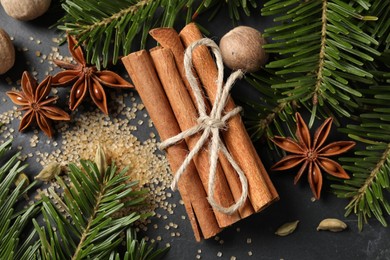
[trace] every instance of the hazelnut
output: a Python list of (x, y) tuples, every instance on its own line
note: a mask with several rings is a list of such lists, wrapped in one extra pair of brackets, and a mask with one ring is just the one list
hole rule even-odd
[(245, 26), (240, 26), (233, 29), (223, 36), (220, 41), (220, 48), (224, 63), (229, 68), (234, 70), (241, 69), (247, 72), (254, 72), (260, 70), (262, 66), (266, 63), (268, 59), (268, 55), (262, 47), (266, 42), (259, 31), (253, 28)]
[(14, 64), (15, 60), (15, 51), (14, 46), (7, 32), (0, 28), (0, 75), (5, 73), (10, 69), (11, 69)]
[(18, 20), (25, 21), (32, 20), (44, 14), (48, 9), (51, 3), (51, 0), (1, 0), (1, 4), (2, 4), (5, 11), (8, 15)]

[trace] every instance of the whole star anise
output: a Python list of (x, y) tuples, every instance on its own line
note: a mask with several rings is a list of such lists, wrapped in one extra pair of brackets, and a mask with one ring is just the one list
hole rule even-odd
[(132, 85), (117, 74), (109, 70), (99, 71), (97, 70), (96, 66), (89, 66), (86, 62), (81, 45), (77, 46), (77, 41), (72, 36), (68, 35), (67, 38), (69, 51), (76, 62), (75, 64), (58, 60), (53, 60), (56, 65), (66, 70), (59, 72), (53, 77), (52, 86), (57, 87), (62, 87), (72, 85), (72, 88), (70, 94), (69, 107), (72, 111), (76, 109), (84, 99), (88, 91), (89, 92), (92, 100), (98, 106), (100, 110), (106, 114), (108, 114), (106, 95), (102, 85), (114, 88), (132, 88)]
[(70, 116), (63, 110), (53, 105), (59, 97), (48, 97), (51, 90), (51, 76), (47, 77), (38, 85), (36, 80), (26, 71), (22, 75), (21, 83), (22, 91), (9, 91), (6, 93), (12, 101), (14, 103), (21, 106), (20, 110), (26, 111), (20, 123), (19, 131), (22, 131), (29, 127), (32, 123), (36, 122), (39, 127), (43, 132), (51, 138), (53, 135), (53, 129), (51, 123), (52, 120), (70, 120)]
[(337, 141), (324, 146), (323, 145), (329, 134), (332, 124), (332, 118), (329, 118), (316, 130), (313, 141), (312, 142), (309, 130), (299, 113), (296, 113), (296, 120), (297, 126), (296, 135), (298, 142), (290, 138), (275, 136), (272, 140), (277, 146), (288, 152), (293, 153), (293, 155), (287, 155), (274, 165), (272, 166), (271, 170), (285, 170), (290, 169), (302, 164), (300, 169), (294, 179), (294, 184), (297, 183), (307, 168), (308, 177), (308, 181), (315, 198), (319, 200), (322, 186), (322, 175), (321, 170), (323, 170), (327, 173), (336, 177), (344, 179), (349, 179), (348, 175), (340, 164), (326, 157), (342, 154), (355, 146), (355, 142), (351, 141)]

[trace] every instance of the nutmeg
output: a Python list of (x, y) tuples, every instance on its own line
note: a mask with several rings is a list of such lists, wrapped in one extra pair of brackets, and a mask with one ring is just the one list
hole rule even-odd
[(48, 9), (51, 3), (51, 0), (0, 0), (5, 12), (10, 16), (18, 20), (25, 21), (32, 20), (44, 14)]
[(247, 72), (254, 72), (260, 70), (262, 66), (266, 63), (268, 59), (268, 55), (262, 47), (266, 42), (261, 33), (257, 30), (253, 28), (246, 26), (240, 26), (233, 29), (223, 36), (220, 41), (220, 48), (223, 60), (226, 66), (234, 70), (241, 69)]
[(15, 60), (15, 51), (14, 46), (7, 32), (0, 28), (0, 75), (5, 73), (10, 69), (13, 67)]

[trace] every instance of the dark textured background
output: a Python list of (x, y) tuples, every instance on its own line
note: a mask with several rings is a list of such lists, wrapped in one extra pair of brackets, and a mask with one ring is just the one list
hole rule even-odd
[[(280, 195), (280, 201), (275, 203), (264, 211), (254, 215), (228, 228), (218, 235), (219, 241), (212, 239), (199, 243), (195, 242), (189, 222), (180, 218), (184, 214), (184, 208), (178, 204), (179, 196), (176, 192), (171, 199), (179, 205), (174, 216), (169, 216), (170, 220), (180, 225), (176, 231), (181, 233), (181, 237), (170, 237), (170, 231), (164, 231), (162, 220), (153, 219), (153, 223), (157, 223), (161, 228), (157, 231), (148, 231), (150, 235), (154, 236), (153, 232), (157, 232), (164, 238), (160, 245), (170, 242), (171, 248), (165, 259), (196, 259), (197, 255), (204, 259), (231, 259), (232, 255), (239, 259), (366, 259), (390, 259), (390, 232), (375, 220), (371, 220), (364, 228), (362, 232), (357, 231), (357, 221), (354, 215), (348, 218), (343, 217), (346, 200), (337, 199), (329, 190), (329, 182), (325, 182), (321, 201), (311, 202), (311, 192), (304, 176), (298, 185), (293, 186), (293, 173), (271, 173), (271, 177)], [(34, 52), (38, 49), (44, 53), (49, 53), (52, 47), (58, 47), (51, 39), (58, 36), (58, 32), (47, 28), (54, 23), (61, 14), (53, 8), (41, 18), (31, 22), (20, 22), (8, 17), (0, 6), (0, 27), (4, 28), (14, 39), (15, 47), (21, 49), (25, 47), (30, 51), (17, 50), (17, 60), (14, 68), (5, 75), (0, 76), (0, 98), (6, 97), (4, 93), (12, 87), (7, 84), (6, 77), (10, 77), (14, 82), (21, 77), (21, 73), (34, 67), (38, 71), (37, 79), (41, 81), (47, 68), (47, 63), (40, 64)], [(212, 22), (200, 21), (210, 32), (209, 37), (218, 42), (222, 35), (234, 27), (227, 16), (227, 11), (217, 16)], [(344, 220), (350, 227), (342, 233), (317, 232), (316, 228), (321, 219), (332, 217)], [(299, 227), (292, 235), (285, 237), (279, 237), (273, 234), (279, 225), (294, 220), (300, 220)], [(240, 24), (250, 25), (261, 30), (265, 28), (270, 23), (259, 15), (254, 15), (250, 18), (244, 17)], [(14, 134), (14, 147), (21, 145), (28, 151), (32, 132)], [(266, 145), (256, 144), (267, 170), (274, 162)], [(237, 84), (233, 91), (233, 97), (253, 95), (248, 85), (243, 81)], [(6, 102), (0, 101), (0, 113), (11, 109), (12, 105), (10, 100)], [(27, 161), (30, 165), (30, 172), (39, 168), (33, 160)], [(335, 128), (329, 139), (341, 138)], [(60, 46), (61, 54), (69, 56), (65, 46)], [(141, 139), (146, 138), (144, 132), (140, 131), (135, 134)], [(30, 37), (42, 40), (41, 44), (37, 45)], [(18, 119), (12, 123), (14, 129), (18, 128)], [(223, 253), (221, 257), (217, 256), (219, 252)], [(248, 252), (252, 252), (253, 256), (249, 256)], [(61, 140), (58, 135), (55, 140)]]

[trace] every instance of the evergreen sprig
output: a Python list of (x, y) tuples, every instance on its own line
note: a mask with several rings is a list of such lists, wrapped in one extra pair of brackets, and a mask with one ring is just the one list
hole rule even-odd
[(303, 107), (312, 113), (311, 124), (317, 116), (348, 117), (352, 116), (359, 121), (356, 125), (351, 124), (341, 131), (359, 143), (363, 148), (355, 152), (354, 157), (340, 158), (344, 163), (344, 168), (351, 173), (351, 178), (332, 185), (338, 197), (351, 199), (346, 208), (346, 216), (355, 213), (358, 218), (358, 226), (361, 230), (365, 222), (373, 216), (386, 226), (388, 221), (385, 216), (390, 214), (389, 192), (390, 166), (390, 111), (388, 104), (390, 97), (390, 65), (389, 61), (390, 31), (390, 2), (377, 0), (348, 1), (334, 0), (291, 1), (283, 0), (273, 0), (264, 4), (261, 14), (277, 16), (273, 21), (278, 24), (267, 29), (265, 35), (273, 40), (264, 47), (273, 56), (273, 60), (267, 65), (265, 70), (249, 78), (249, 82), (260, 91), (261, 101), (251, 104), (252, 112), (245, 114), (253, 132), (258, 139), (264, 132), (267, 138), (275, 134), (284, 135), (286, 130), (291, 133), (295, 123), (292, 119), (292, 110)]
[(378, 17), (378, 21), (374, 23), (369, 23), (365, 24), (369, 33), (378, 41), (378, 46), (375, 48), (382, 54), (378, 57), (377, 57), (371, 67), (368, 67), (372, 70), (377, 70), (382, 71), (390, 69), (390, 62), (389, 64), (390, 56), (390, 1), (383, 1), (375, 0), (369, 10), (374, 16)]
[(251, 16), (251, 12), (250, 7), (254, 8), (254, 9), (258, 7), (257, 1), (253, 0), (236, 0), (232, 1), (226, 0), (203, 0), (201, 4), (198, 7), (192, 16), (192, 19), (196, 18), (199, 14), (205, 11), (207, 11), (213, 8), (214, 8), (213, 11), (210, 16), (211, 20), (219, 10), (225, 5), (227, 5), (229, 17), (234, 21), (236, 21), (240, 20), (241, 16), (241, 9), (247, 16)]
[[(245, 117), (248, 131), (251, 133), (251, 138), (255, 141), (261, 138), (264, 134), (269, 137), (276, 135), (285, 136), (286, 134), (286, 126), (290, 135), (294, 135), (295, 128), (290, 128), (290, 126), (294, 125), (294, 119), (293, 115), (297, 108), (297, 104), (291, 101), (281, 102), (279, 101), (284, 98), (278, 89), (273, 89), (268, 86), (276, 82), (283, 82), (283, 79), (273, 73), (275, 72), (269, 70), (265, 70), (260, 74), (254, 74), (245, 78), (260, 94), (258, 99), (254, 100), (242, 100), (246, 107), (245, 108)], [(266, 139), (270, 146), (274, 146), (268, 137)]]
[(361, 231), (363, 224), (372, 216), (379, 220), (382, 225), (387, 226), (385, 214), (390, 215), (389, 190), (390, 192), (390, 122), (390, 110), (388, 106), (390, 94), (390, 84), (371, 86), (366, 92), (372, 92), (371, 97), (367, 97), (361, 100), (361, 104), (371, 109), (360, 115), (362, 122), (358, 125), (347, 125), (347, 129), (341, 129), (351, 138), (361, 143), (366, 144), (364, 149), (355, 152), (354, 156), (349, 158), (340, 158), (344, 163), (343, 167), (347, 170), (352, 173), (351, 179), (343, 181), (342, 183), (332, 185), (335, 193), (338, 197), (352, 199), (346, 207), (346, 215), (353, 213), (357, 215), (358, 219), (358, 226)]
[(390, 183), (390, 136), (389, 132), (390, 126), (389, 122), (390, 116), (389, 102), (390, 96), (390, 65), (388, 58), (390, 39), (389, 35), (390, 31), (390, 2), (384, 2), (379, 0), (375, 0), (372, 4), (370, 11), (379, 18), (377, 23), (373, 24), (367, 24), (368, 30), (378, 41), (377, 50), (382, 52), (382, 55), (366, 65), (372, 72), (375, 76), (375, 83), (368, 87), (364, 85), (359, 86), (363, 97), (356, 100), (365, 111), (360, 115), (361, 123), (357, 125), (349, 125), (341, 131), (349, 135), (349, 137), (364, 145), (363, 149), (356, 151), (353, 157), (347, 158), (341, 158), (344, 162), (344, 168), (348, 170), (352, 173), (351, 179), (338, 184), (332, 185), (337, 196), (350, 199), (349, 203), (346, 207), (346, 215), (353, 213), (357, 215), (358, 219), (358, 227), (361, 230), (370, 217), (374, 216), (382, 225), (387, 226), (387, 221), (385, 215), (390, 215), (390, 203), (389, 199)]
[(371, 36), (377, 39), (380, 47), (379, 50), (383, 52), (388, 52), (390, 47), (390, 21), (388, 18), (390, 15), (390, 2), (386, 1), (374, 0), (369, 10), (372, 15), (378, 17), (378, 21), (374, 23), (368, 23), (365, 25), (369, 29), (367, 29)]
[[(311, 112), (310, 127), (313, 123), (317, 116), (340, 116), (351, 117), (351, 112), (358, 109), (355, 99), (362, 96), (361, 92), (350, 86), (352, 82), (372, 83), (374, 77), (370, 70), (360, 67), (367, 62), (372, 61), (381, 54), (375, 47), (379, 42), (367, 33), (366, 24), (378, 18), (362, 15), (370, 5), (369, 0), (354, 1), (330, 0), (314, 0), (310, 1), (294, 0), (273, 0), (265, 2), (262, 12), (262, 16), (274, 16), (275, 25), (270, 27), (265, 30), (264, 36), (270, 39), (270, 43), (264, 46), (265, 50), (272, 55), (272, 60), (265, 67), (274, 73), (270, 81), (264, 83), (271, 87), (278, 100), (273, 109), (268, 110), (271, 116), (280, 105), (289, 104), (288, 108), (293, 104), (305, 108)], [(282, 120), (288, 128), (293, 128), (293, 113), (288, 111), (282, 115)], [(262, 129), (254, 130), (261, 133), (276, 121), (268, 121), (268, 125), (258, 124)], [(258, 122), (269, 116), (260, 110), (258, 114), (262, 115)], [(260, 71), (258, 78), (265, 78)], [(258, 89), (262, 85), (257, 81)]]
[[(22, 238), (33, 215), (37, 213), (38, 207), (34, 204), (22, 210), (17, 209), (18, 203), (23, 196), (25, 194), (33, 187), (34, 183), (28, 185), (24, 179), (15, 186), (15, 181), (20, 173), (28, 166), (22, 164), (18, 158), (20, 153), (16, 153), (9, 159), (4, 162), (0, 169), (0, 259), (18, 259), (25, 260), (34, 259), (35, 253), (38, 247), (38, 244), (33, 242), (34, 233), (24, 238)], [(0, 145), (0, 158), (4, 161), (4, 157), (11, 148), (12, 140), (10, 139)]]
[[(63, 190), (63, 199), (52, 189), (48, 190), (53, 200), (46, 196), (42, 197), (42, 210), (45, 226), (40, 226), (37, 221), (33, 220), (34, 225), (39, 235), (40, 245), (40, 252), (43, 259), (108, 259), (111, 255), (116, 255), (119, 247), (125, 238), (123, 232), (127, 229), (137, 220), (146, 216), (133, 212), (123, 217), (116, 217), (115, 214), (125, 207), (138, 205), (144, 201), (143, 194), (147, 191), (134, 189), (137, 182), (130, 182), (127, 173), (127, 169), (118, 172), (114, 163), (105, 170), (100, 171), (98, 167), (94, 162), (81, 160), (82, 169), (74, 164), (69, 164), (69, 171), (70, 185), (57, 176), (58, 182)], [(152, 247), (131, 247), (131, 254), (140, 255), (146, 255)], [(160, 255), (165, 250), (158, 250), (155, 255)]]
[(155, 251), (153, 246), (147, 244), (145, 239), (138, 240), (135, 232), (131, 229), (126, 229), (126, 247), (123, 254), (118, 253), (110, 255), (110, 260), (121, 260), (119, 259), (128, 260), (152, 260), (157, 259), (169, 248), (162, 249)]
[(58, 28), (67, 32), (75, 36), (80, 43), (84, 43), (87, 56), (87, 61), (95, 65), (99, 68), (108, 66), (110, 59), (114, 65), (117, 62), (120, 55), (126, 55), (132, 52), (134, 39), (140, 38), (140, 45), (138, 48), (144, 48), (147, 36), (150, 29), (157, 26), (164, 27), (172, 27), (177, 21), (180, 16), (183, 16), (183, 20), (187, 23), (204, 11), (211, 9), (217, 10), (224, 5), (228, 6), (231, 19), (239, 19), (241, 8), (248, 16), (250, 12), (249, 6), (256, 7), (256, 1), (252, 0), (238, 0), (234, 1), (222, 0), (205, 0), (200, 3), (193, 0), (113, 0), (109, 1), (97, 0), (67, 0), (62, 3), (62, 7), (66, 13), (58, 22)]

